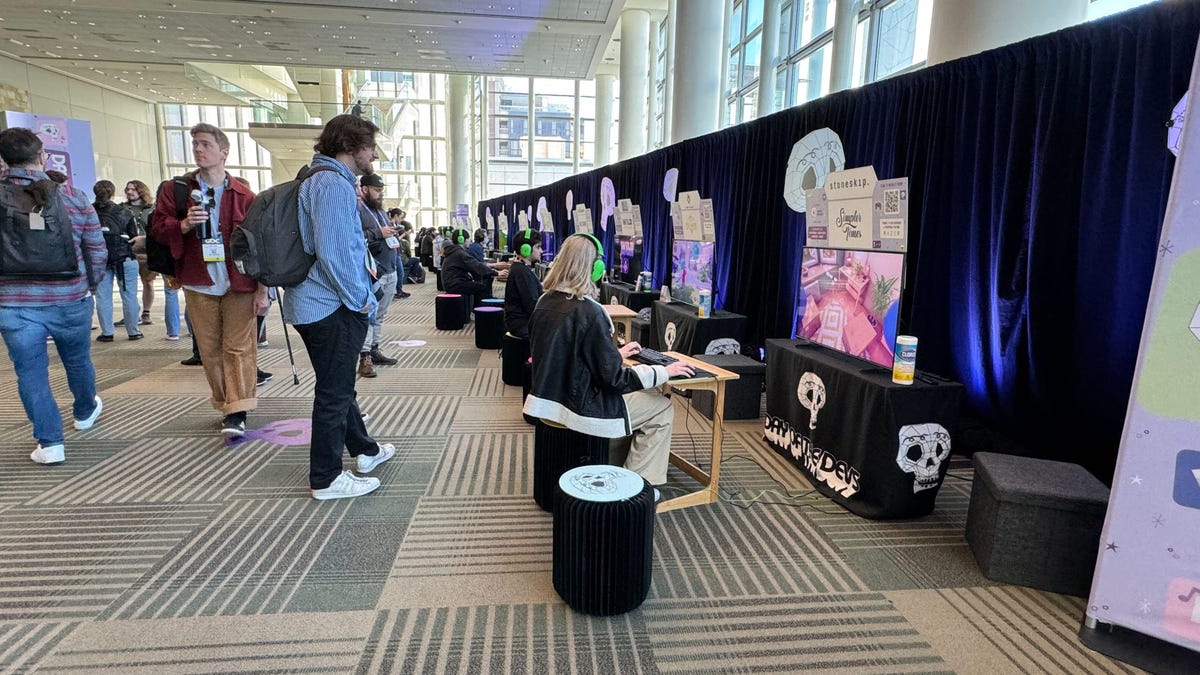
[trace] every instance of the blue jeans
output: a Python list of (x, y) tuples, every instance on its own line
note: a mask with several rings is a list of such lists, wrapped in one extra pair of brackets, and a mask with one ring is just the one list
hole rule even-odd
[[(138, 264), (135, 258), (127, 258), (121, 263), (124, 277), (120, 290), (125, 329), (129, 335), (135, 335), (139, 333), (138, 323), (140, 318), (140, 310), (138, 298)], [(114, 331), (113, 308), (113, 284), (117, 274), (115, 269), (108, 268), (97, 290), (96, 311), (102, 335), (112, 335)]]
[(180, 312), (179, 289), (171, 289), (164, 278), (163, 285), (165, 312), (166, 335), (171, 336), (180, 336)]
[(94, 411), (96, 394), (95, 375), (90, 356), (90, 332), (93, 301), (89, 296), (80, 300), (63, 304), (32, 307), (8, 306), (0, 307), (0, 331), (17, 375), (19, 395), (26, 413), (33, 424), (33, 435), (43, 447), (62, 443), (64, 437), (62, 418), (50, 387), (48, 368), (49, 362), (46, 337), (51, 336), (66, 372), (68, 385), (74, 397), (73, 414), (75, 419), (86, 419)]

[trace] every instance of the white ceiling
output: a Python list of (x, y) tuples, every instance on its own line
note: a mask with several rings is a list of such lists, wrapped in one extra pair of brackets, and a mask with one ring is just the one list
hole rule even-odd
[(232, 99), (185, 76), (185, 62), (221, 62), (245, 64), (583, 78), (594, 76), (612, 36), (625, 0), (91, 0), (58, 1), (0, 0), (0, 52), (43, 66), (78, 75), (147, 100), (229, 103)]

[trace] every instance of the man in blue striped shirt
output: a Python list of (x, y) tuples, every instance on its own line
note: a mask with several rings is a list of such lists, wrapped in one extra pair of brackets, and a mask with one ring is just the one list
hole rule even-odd
[(367, 333), (369, 316), (379, 304), (371, 289), (376, 271), (364, 239), (357, 207), (356, 177), (370, 172), (377, 157), (375, 138), (378, 128), (370, 121), (351, 115), (339, 115), (328, 121), (316, 143), (311, 166), (328, 166), (334, 170), (316, 172), (299, 189), (299, 223), (304, 249), (317, 258), (303, 282), (286, 290), (281, 302), (286, 322), (292, 323), (305, 344), (315, 375), (310, 452), (310, 485), (313, 497), (320, 500), (359, 496), (375, 490), (380, 484), (378, 478), (357, 476), (342, 466), (343, 449), (348, 450), (361, 474), (369, 473), (396, 453), (393, 444), (378, 444), (368, 435), (356, 399), (355, 378), (359, 352)]

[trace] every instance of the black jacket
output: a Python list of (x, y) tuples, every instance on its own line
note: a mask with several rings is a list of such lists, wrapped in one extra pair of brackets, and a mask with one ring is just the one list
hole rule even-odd
[(381, 230), (382, 225), (391, 225), (382, 211), (373, 210), (359, 200), (358, 207), (360, 222), (368, 250), (376, 262), (377, 269), (379, 276), (397, 271), (397, 255), (396, 250), (389, 247)]
[(445, 253), (442, 260), (441, 275), (443, 286), (448, 293), (471, 292), (462, 289), (467, 284), (482, 281), (489, 280), (497, 275), (496, 271), (486, 265), (475, 260), (461, 246), (451, 245), (445, 248)]
[(618, 438), (632, 434), (623, 394), (664, 384), (669, 379), (665, 367), (642, 365), (627, 367), (612, 340), (613, 323), (599, 303), (592, 299), (573, 299), (560, 292), (547, 292), (539, 299), (529, 323), (533, 374), (530, 394), (526, 400), (523, 412), (528, 415), (550, 420), (574, 430), (597, 437)]
[(108, 267), (114, 269), (120, 267), (125, 259), (133, 257), (130, 240), (140, 234), (133, 213), (127, 208), (111, 201), (95, 202), (93, 206), (100, 222), (108, 253)]
[(419, 255), (422, 256), (433, 256), (434, 235), (432, 232), (428, 232), (420, 239), (418, 247)]
[(542, 286), (532, 269), (518, 259), (514, 259), (510, 267), (505, 290), (504, 307), (504, 320), (507, 331), (516, 337), (529, 340), (529, 322), (539, 297), (542, 293)]

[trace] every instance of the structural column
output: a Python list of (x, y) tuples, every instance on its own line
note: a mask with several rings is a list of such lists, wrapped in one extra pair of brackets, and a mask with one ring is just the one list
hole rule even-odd
[(830, 79), (830, 93), (845, 90), (852, 86), (853, 78), (852, 67), (857, 18), (856, 0), (836, 0), (835, 22), (833, 31)]
[(672, 118), (674, 103), (674, 57), (676, 26), (677, 0), (668, 0), (667, 31), (665, 50), (664, 89), (664, 109), (663, 113), (664, 127), (664, 144), (670, 144), (672, 140)]
[(655, 119), (658, 114), (656, 100), (657, 81), (656, 77), (657, 65), (657, 58), (659, 50), (659, 34), (656, 22), (652, 20), (648, 27), (649, 36), (647, 79), (646, 114), (646, 137), (644, 148), (649, 149), (654, 148), (655, 135), (654, 131), (655, 125)]
[(448, 207), (452, 209), (457, 204), (471, 204), (470, 185), (470, 168), (471, 150), (469, 126), (470, 88), (469, 75), (448, 75), (447, 80), (447, 98), (446, 102), (447, 120), (447, 150), (449, 157), (448, 191), (449, 201)]
[(765, 0), (763, 4), (763, 19), (761, 36), (761, 43), (757, 114), (760, 117), (776, 111), (776, 70), (779, 46), (778, 42), (781, 7), (781, 0)]
[(595, 106), (595, 122), (596, 126), (594, 156), (594, 167), (606, 166), (612, 162), (611, 153), (611, 136), (613, 105), (614, 75), (598, 74), (595, 78), (596, 87)]
[(649, 33), (650, 15), (647, 10), (624, 10), (621, 16), (619, 139), (618, 155), (621, 160), (642, 154), (645, 150), (646, 122), (647, 58), (649, 47)]
[(727, 52), (724, 41), (725, 0), (687, 0), (685, 9), (676, 16), (676, 35), (674, 43), (674, 76), (671, 141), (675, 143), (717, 130), (722, 104), (722, 76), (721, 69), (722, 55)]
[(1001, 3), (988, 0), (957, 0), (953, 2), (938, 2), (932, 16), (927, 61), (930, 65), (973, 54), (1081, 23), (1087, 19), (1088, 0), (1060, 0), (1056, 2), (1041, 0), (1011, 0)]

